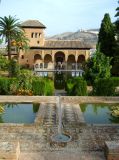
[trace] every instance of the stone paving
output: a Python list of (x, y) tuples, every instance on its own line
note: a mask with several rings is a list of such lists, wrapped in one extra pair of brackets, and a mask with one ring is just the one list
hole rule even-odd
[[(114, 141), (119, 140), (119, 125), (89, 125), (85, 124), (84, 120), (80, 113), (80, 111), (76, 105), (67, 104), (63, 110), (63, 132), (72, 136), (72, 140), (66, 144), (66, 143), (59, 143), (52, 142), (51, 137), (53, 135), (57, 133), (58, 127), (58, 117), (57, 108), (55, 104), (54, 103), (48, 104), (46, 104), (43, 102), (39, 109), (38, 114), (35, 120), (35, 123), (27, 125), (23, 124), (0, 124), (0, 141), (19, 141), (20, 143), (20, 148), (21, 152), (20, 156), (20, 160), (76, 160), (105, 160), (104, 151), (104, 142), (107, 141)], [(70, 102), (74, 100), (70, 98)], [(55, 100), (52, 97), (51, 101)]]

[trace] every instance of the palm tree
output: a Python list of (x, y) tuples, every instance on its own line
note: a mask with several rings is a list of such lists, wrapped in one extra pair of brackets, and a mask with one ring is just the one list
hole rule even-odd
[(9, 15), (9, 17), (7, 17), (5, 16), (4, 18), (0, 17), (0, 36), (1, 36), (6, 39), (8, 50), (8, 59), (11, 60), (11, 42), (14, 38), (21, 30), (20, 24), (16, 18)]

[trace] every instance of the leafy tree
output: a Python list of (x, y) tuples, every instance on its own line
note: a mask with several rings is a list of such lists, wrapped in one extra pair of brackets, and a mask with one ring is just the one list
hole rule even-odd
[(20, 32), (21, 28), (20, 29), (20, 24), (16, 18), (9, 15), (9, 17), (7, 17), (5, 16), (4, 18), (0, 17), (0, 36), (1, 34), (3, 38), (4, 37), (8, 45), (7, 44), (8, 48), (8, 59), (11, 60), (11, 42), (14, 38), (14, 36), (18, 34)]
[(109, 78), (110, 76), (111, 65), (110, 64), (111, 59), (110, 57), (106, 57), (102, 52), (101, 54), (100, 48), (98, 45), (96, 51), (94, 54), (87, 62), (85, 68), (86, 72), (85, 70), (85, 77), (87, 80), (88, 81), (92, 82), (90, 83), (93, 84), (96, 79), (103, 78)]
[(21, 48), (22, 50), (26, 50), (30, 47), (29, 46), (28, 44), (29, 40), (26, 36), (24, 31), (22, 31), (18, 32), (15, 36), (13, 41), (12, 42), (12, 46), (16, 47), (17, 57), (18, 63), (19, 61), (19, 55)]
[(107, 12), (104, 16), (103, 20), (102, 21), (101, 26), (99, 31), (98, 44), (100, 44), (100, 51), (106, 55), (106, 56), (113, 57), (115, 53), (116, 44), (115, 35), (114, 27), (112, 23), (111, 22), (110, 16)]

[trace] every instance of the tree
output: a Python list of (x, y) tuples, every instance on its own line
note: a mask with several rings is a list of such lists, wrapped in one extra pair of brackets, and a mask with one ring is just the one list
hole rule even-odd
[(16, 36), (21, 30), (20, 24), (16, 18), (11, 16), (7, 17), (5, 16), (4, 18), (0, 17), (0, 36), (1, 34), (3, 38), (4, 37), (7, 43), (8, 51), (8, 59), (11, 60), (11, 42), (14, 38), (14, 36)]
[[(117, 19), (115, 23), (115, 27), (116, 39), (116, 46), (117, 44), (116, 48), (116, 52), (114, 53), (116, 53), (113, 59), (112, 73), (114, 76), (119, 76), (119, 7), (116, 8), (117, 13), (116, 13), (115, 17), (117, 17)], [(119, 5), (119, 0), (118, 3)]]
[(113, 57), (115, 53), (116, 43), (115, 36), (115, 32), (113, 24), (111, 22), (110, 16), (107, 12), (104, 16), (103, 20), (102, 21), (101, 26), (99, 31), (98, 44), (100, 44), (100, 51), (106, 55), (106, 56)]
[[(115, 23), (116, 27), (116, 30), (118, 34), (118, 41), (119, 39), (119, 7), (116, 8), (117, 13), (116, 13), (115, 17), (117, 17), (117, 19)], [(119, 5), (119, 0), (118, 3)]]
[(30, 47), (29, 46), (28, 44), (29, 40), (26, 36), (24, 31), (19, 31), (21, 32), (18, 32), (14, 38), (14, 41), (13, 39), (11, 43), (12, 45), (12, 46), (16, 47), (17, 56), (18, 64), (19, 62), (19, 55), (21, 48), (22, 50), (26, 50)]
[(85, 78), (93, 84), (96, 79), (103, 78), (109, 78), (111, 74), (110, 75), (111, 66), (110, 64), (111, 58), (106, 56), (102, 53), (100, 51), (100, 46), (97, 45), (97, 47), (96, 51), (92, 57), (87, 61), (86, 65)]

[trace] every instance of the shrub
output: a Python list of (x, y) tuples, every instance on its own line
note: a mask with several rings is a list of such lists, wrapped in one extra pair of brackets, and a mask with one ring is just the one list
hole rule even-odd
[(96, 80), (94, 84), (93, 85), (93, 95), (102, 96), (114, 96), (115, 94), (115, 86), (112, 80), (111, 79), (111, 78), (107, 79), (100, 79)]
[(0, 94), (3, 95), (15, 94), (17, 90), (17, 87), (18, 83), (16, 78), (12, 78), (2, 77), (0, 79)]
[(32, 89), (32, 82), (33, 76), (31, 71), (27, 70), (23, 69), (25, 70), (21, 70), (18, 75), (17, 78), (19, 82), (19, 89), (30, 90)]
[(119, 77), (111, 77), (111, 80), (115, 87), (119, 86)]
[(33, 95), (44, 95), (45, 91), (45, 82), (40, 78), (34, 78), (32, 81), (32, 87)]
[(53, 81), (49, 79), (45, 79), (45, 94), (46, 96), (50, 96), (54, 94), (54, 82)]
[(1, 76), (0, 81), (0, 94), (2, 95), (6, 95), (8, 92), (8, 78), (4, 78), (6, 77), (2, 78)]
[(68, 80), (66, 86), (67, 94), (71, 96), (86, 96), (87, 94), (87, 84), (85, 80), (84, 79), (77, 77), (79, 78), (73, 78)]
[(8, 65), (8, 68), (9, 74), (11, 77), (16, 76), (19, 74), (20, 69), (19, 65), (18, 65), (16, 60), (12, 59), (12, 61), (11, 59)]

